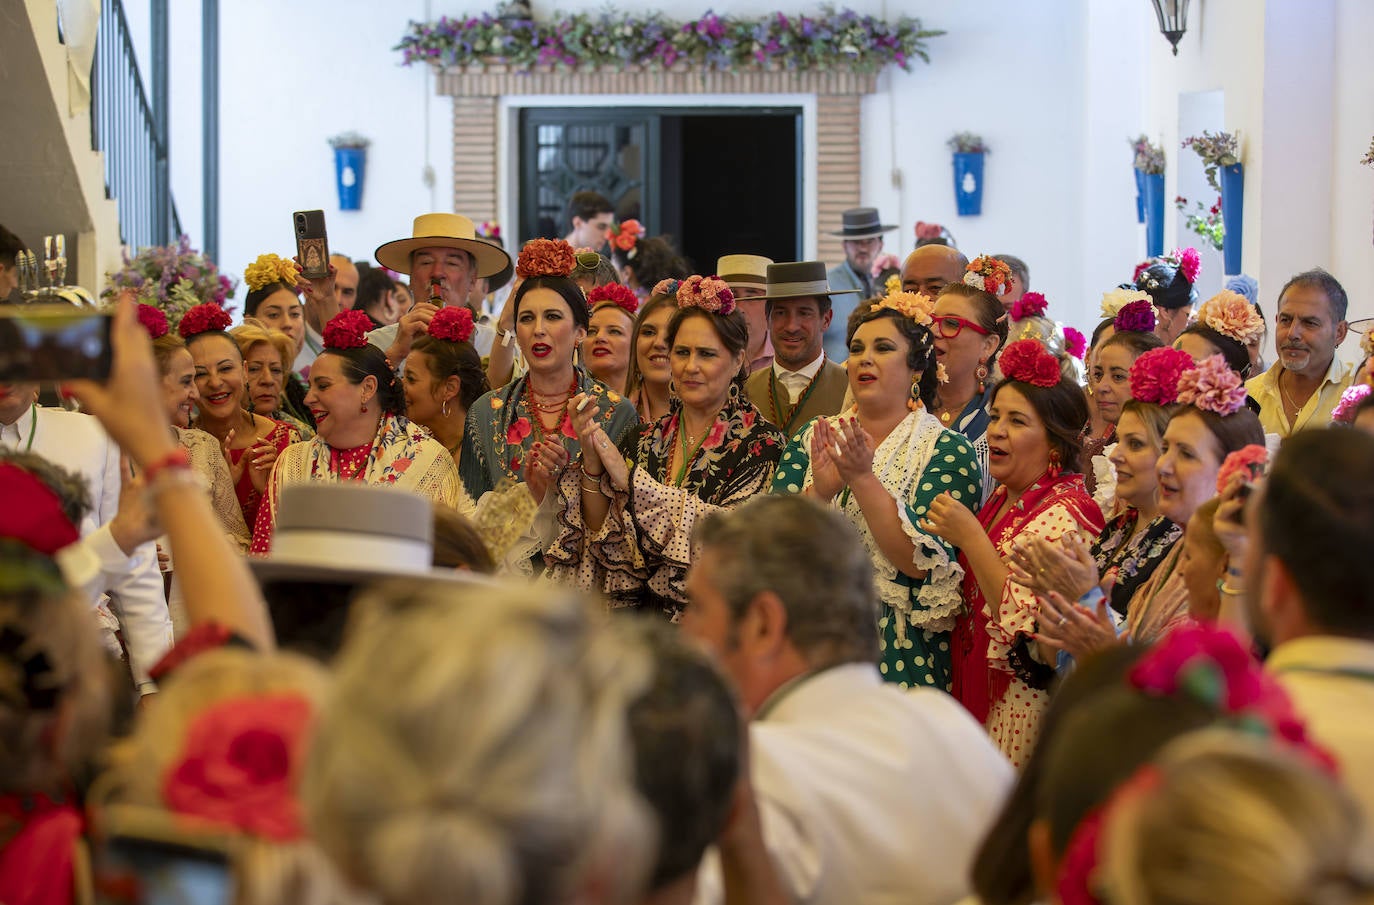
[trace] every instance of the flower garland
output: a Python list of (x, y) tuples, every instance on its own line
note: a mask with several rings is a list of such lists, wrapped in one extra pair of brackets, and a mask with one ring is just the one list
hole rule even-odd
[(633, 258), (639, 238), (645, 234), (645, 229), (638, 220), (630, 219), (618, 224), (613, 223), (605, 234), (606, 241), (613, 247), (627, 254), (627, 258)]
[(1164, 406), (1172, 405), (1178, 401), (1178, 390), (1180, 378), (1184, 372), (1195, 367), (1191, 355), (1167, 346), (1150, 350), (1139, 356), (1130, 368), (1129, 377), (1133, 398), (1139, 401)]
[(256, 291), (275, 283), (280, 283), (294, 291), (300, 277), (300, 267), (292, 260), (282, 258), (275, 254), (267, 253), (260, 256), (244, 270), (244, 280), (251, 291)]
[(761, 17), (721, 16), (709, 11), (696, 21), (678, 22), (658, 13), (626, 13), (610, 8), (594, 13), (558, 14), (555, 21), (540, 22), (487, 15), (459, 18), (441, 17), (436, 23), (412, 22), (394, 50), (401, 51), (403, 65), (423, 63), (437, 68), (505, 64), (521, 71), (538, 65), (583, 71), (600, 67), (621, 70), (630, 65), (663, 70), (682, 62), (694, 70), (737, 72), (781, 68), (789, 70), (834, 70), (875, 73), (892, 64), (910, 72), (917, 58), (929, 63), (926, 41), (945, 32), (923, 29), (920, 20), (906, 15), (890, 22), (826, 4), (818, 15), (789, 16), (780, 12)]
[(1263, 337), (1265, 327), (1264, 321), (1255, 308), (1243, 295), (1224, 289), (1200, 306), (1197, 312), (1197, 321), (1224, 335), (1247, 346)]
[(160, 309), (151, 305), (140, 303), (137, 307), (137, 315), (139, 322), (147, 332), (152, 340), (156, 340), (169, 333), (169, 323), (166, 314)]
[(204, 303), (192, 307), (183, 314), (178, 325), (178, 333), (186, 340), (203, 333), (227, 330), (232, 322), (230, 315), (216, 303)]
[(474, 321), (472, 313), (465, 305), (442, 307), (433, 317), (428, 328), (428, 335), (436, 339), (457, 343), (469, 342), (474, 332)]
[(132, 258), (126, 253), (120, 270), (107, 275), (107, 284), (100, 296), (106, 304), (113, 305), (124, 291), (132, 289), (138, 301), (161, 309), (168, 317), (170, 327), (176, 328), (186, 312), (200, 303), (212, 302), (233, 311), (226, 303), (235, 294), (237, 282), (220, 273), (215, 263), (191, 247), (189, 237), (183, 236), (176, 245), (143, 247)]
[(519, 253), (516, 270), (517, 274), (523, 279), (544, 276), (569, 276), (576, 267), (575, 253), (571, 245), (562, 239), (533, 239), (525, 244)]
[(325, 326), (322, 335), (325, 348), (332, 350), (344, 350), (364, 348), (367, 344), (366, 334), (372, 329), (372, 321), (365, 312), (360, 310), (347, 310), (335, 315)]
[(1058, 359), (1046, 349), (1042, 343), (1032, 338), (1013, 342), (1005, 347), (998, 360), (999, 368), (1007, 379), (1030, 384), (1044, 388), (1054, 387), (1060, 383), (1062, 375)]
[(1248, 395), (1241, 377), (1227, 365), (1224, 356), (1218, 353), (1203, 360), (1180, 375), (1177, 390), (1177, 401), (1224, 417), (1235, 413), (1245, 406)]
[(1043, 294), (1034, 291), (1024, 293), (1020, 299), (1013, 303), (1010, 315), (1013, 321), (1019, 321), (1032, 316), (1043, 316), (1047, 310), (1048, 304)]
[(724, 281), (715, 276), (705, 277), (698, 275), (691, 275), (680, 283), (675, 293), (679, 308), (696, 307), (715, 314), (728, 315), (735, 311), (736, 305), (733, 293)]
[[(1146, 292), (1132, 288), (1116, 288), (1103, 294), (1101, 301), (1100, 314), (1101, 318), (1115, 318), (1122, 308), (1132, 302), (1139, 301), (1152, 302), (1151, 296)], [(1144, 267), (1149, 265), (1147, 263), (1137, 270), (1137, 275), (1133, 279), (1138, 278), (1138, 272)]]
[(633, 318), (639, 308), (639, 301), (634, 292), (624, 285), (617, 283), (609, 283), (595, 288), (587, 296), (588, 306), (594, 310), (601, 303), (611, 304), (622, 309)]
[(934, 302), (924, 294), (903, 291), (890, 292), (878, 302), (876, 307), (894, 310), (903, 316), (922, 326), (929, 328), (933, 323)]
[(1333, 421), (1345, 424), (1353, 424), (1357, 407), (1374, 391), (1368, 384), (1355, 384), (1346, 389), (1342, 394), (1337, 404), (1333, 409), (1331, 415)]
[(1086, 353), (1088, 341), (1084, 334), (1075, 328), (1066, 326), (1063, 330), (1066, 354), (1081, 361)]
[(1129, 302), (1118, 311), (1113, 322), (1114, 329), (1118, 332), (1133, 332), (1148, 333), (1154, 331), (1157, 324), (1157, 313), (1155, 307), (1146, 294), (1145, 298)]
[(1267, 448), (1258, 444), (1248, 444), (1240, 449), (1228, 454), (1218, 472), (1216, 488), (1218, 495), (1223, 493), (1232, 476), (1238, 473), (1243, 474), (1246, 480), (1252, 482), (1264, 476), (1269, 457)]
[(964, 283), (987, 292), (995, 296), (1004, 294), (1009, 290), (1012, 277), (1011, 269), (1005, 262), (989, 255), (981, 255), (968, 264), (963, 279)]

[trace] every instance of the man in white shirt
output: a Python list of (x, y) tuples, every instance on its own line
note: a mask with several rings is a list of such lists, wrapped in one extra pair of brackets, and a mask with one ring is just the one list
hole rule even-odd
[(143, 694), (156, 690), (147, 673), (171, 646), (173, 635), (155, 545), (148, 543), (134, 549), (131, 555), (120, 548), (108, 527), (117, 512), (122, 482), (119, 448), (91, 416), (36, 406), (37, 384), (9, 384), (0, 386), (0, 446), (21, 452), (32, 453), (82, 477), (90, 490), (92, 508), (78, 527), (89, 550), (97, 557), (105, 580), (87, 588), (92, 594), (92, 605), (98, 609), (105, 594), (122, 630), (134, 679)]
[(824, 336), (832, 321), (831, 295), (844, 294), (850, 290), (831, 291), (821, 261), (767, 264), (767, 293), (764, 297), (774, 357), (771, 367), (754, 372), (746, 382), (746, 392), (768, 421), (792, 438), (814, 417), (836, 415), (842, 408), (848, 387), (847, 371), (844, 367), (829, 360), (823, 346)]
[[(903, 690), (883, 681), (878, 671), (877, 601), (870, 562), (857, 530), (843, 514), (802, 496), (766, 495), (706, 518), (695, 535), (698, 551), (686, 585), (691, 600), (681, 628), (713, 650), (737, 685), (743, 707), (750, 716), (751, 777), (768, 852), (794, 902), (880, 905), (954, 902), (968, 895), (972, 856), (1010, 788), (1014, 772), (980, 726), (952, 697), (932, 689)], [(708, 856), (699, 879), (697, 902), (721, 902), (719, 866)]]
[(1374, 437), (1355, 429), (1327, 428), (1301, 431), (1283, 442), (1266, 481), (1246, 504), (1243, 581), (1247, 617), (1254, 635), (1273, 649), (1264, 666), (1290, 694), (1313, 739), (1336, 757), (1344, 783), (1362, 808), (1365, 816), (1364, 849), (1374, 857), (1374, 773), (1369, 768), (1374, 745), (1374, 557)]

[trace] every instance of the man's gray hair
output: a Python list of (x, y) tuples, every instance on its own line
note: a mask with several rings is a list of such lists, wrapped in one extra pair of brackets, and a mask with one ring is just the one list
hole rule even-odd
[(756, 595), (769, 590), (780, 598), (787, 613), (787, 636), (814, 669), (847, 662), (876, 662), (878, 655), (878, 610), (871, 563), (858, 531), (844, 514), (800, 495), (759, 495), (732, 510), (714, 513), (699, 525), (695, 539), (714, 556), (716, 586), (738, 621)]

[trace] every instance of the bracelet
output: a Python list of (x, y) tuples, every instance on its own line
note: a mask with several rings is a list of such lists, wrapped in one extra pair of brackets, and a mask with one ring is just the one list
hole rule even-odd
[(1243, 588), (1236, 588), (1227, 583), (1225, 579), (1219, 579), (1217, 582), (1217, 590), (1222, 594), (1229, 596), (1243, 596), (1244, 591)]
[(505, 330), (498, 326), (495, 329), (496, 334), (503, 347), (509, 347), (513, 339), (513, 331)]
[(597, 472), (593, 472), (583, 467), (583, 474), (588, 477), (599, 479), (605, 473), (604, 470)]
[(585, 478), (580, 481), (581, 489), (586, 492), (592, 492), (600, 494), (604, 496), (606, 495), (602, 489), (599, 481), (591, 485), (588, 484)]
[(155, 482), (160, 475), (168, 471), (188, 471), (191, 467), (189, 452), (183, 447), (178, 445), (175, 449), (158, 459), (148, 464), (143, 468), (145, 482), (150, 485)]

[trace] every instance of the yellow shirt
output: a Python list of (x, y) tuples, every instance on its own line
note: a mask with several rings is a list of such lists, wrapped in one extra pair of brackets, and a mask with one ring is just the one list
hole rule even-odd
[(1283, 365), (1279, 362), (1263, 373), (1247, 381), (1246, 388), (1249, 394), (1261, 407), (1259, 417), (1265, 432), (1286, 438), (1296, 431), (1312, 427), (1323, 427), (1330, 423), (1332, 410), (1339, 401), (1342, 394), (1351, 384), (1355, 370), (1333, 355), (1333, 359), (1323, 382), (1300, 409), (1293, 424), (1288, 421), (1278, 381)]

